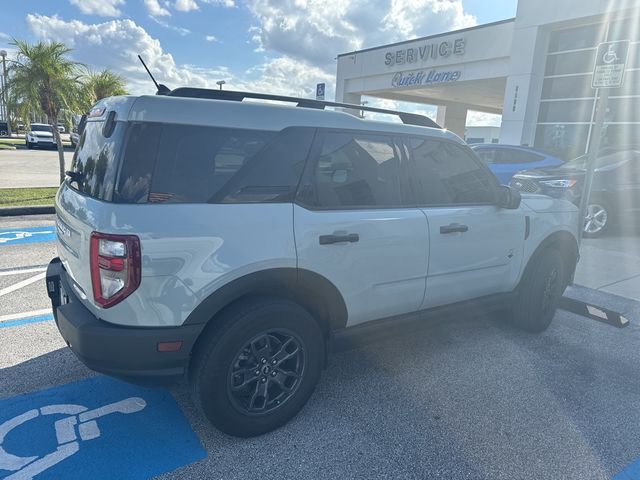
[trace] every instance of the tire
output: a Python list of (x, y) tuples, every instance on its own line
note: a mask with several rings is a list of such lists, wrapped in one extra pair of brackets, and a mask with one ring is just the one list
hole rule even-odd
[(566, 269), (560, 252), (552, 248), (548, 248), (531, 261), (519, 286), (516, 302), (513, 306), (511, 312), (511, 321), (517, 328), (533, 333), (540, 333), (548, 328), (555, 314), (560, 298), (566, 287)]
[(314, 318), (301, 306), (287, 300), (265, 297), (258, 297), (231, 305), (215, 319), (215, 326), (206, 332), (196, 348), (189, 373), (191, 387), (195, 402), (213, 425), (226, 434), (241, 437), (249, 437), (263, 434), (284, 425), (298, 413), (311, 395), (321, 374), (325, 354), (323, 333)]
[(33, 144), (29, 142), (26, 142), (26, 148), (30, 150), (33, 149)]
[(584, 237), (593, 238), (603, 235), (609, 228), (612, 221), (612, 211), (608, 203), (603, 198), (593, 198), (595, 199), (590, 199), (587, 211), (583, 233)]

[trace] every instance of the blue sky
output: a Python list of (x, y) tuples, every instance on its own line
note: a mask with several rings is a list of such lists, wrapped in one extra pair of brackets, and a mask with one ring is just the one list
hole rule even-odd
[(11, 51), (11, 37), (33, 41), (42, 39), (62, 41), (72, 47), (74, 58), (94, 69), (110, 68), (125, 77), (132, 93), (152, 93), (149, 84), (135, 59), (137, 53), (141, 53), (159, 79), (171, 87), (188, 84), (196, 86), (215, 86), (215, 81), (225, 79), (231, 88), (310, 96), (315, 83), (325, 80), (329, 96), (333, 95), (335, 79), (335, 56), (339, 53), (514, 17), (518, 0), (172, 0), (3, 0), (0, 18), (0, 47)]

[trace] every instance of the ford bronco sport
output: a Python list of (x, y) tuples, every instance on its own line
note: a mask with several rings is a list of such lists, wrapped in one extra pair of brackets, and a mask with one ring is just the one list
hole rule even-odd
[[(89, 114), (68, 175), (56, 197), (58, 256), (48, 265), (47, 287), (60, 333), (77, 357), (95, 371), (129, 379), (188, 377), (196, 401), (213, 425), (230, 435), (253, 436), (275, 429), (294, 416), (311, 396), (325, 362), (333, 333), (378, 319), (395, 320), (453, 306), (501, 310), (517, 326), (536, 333), (549, 326), (560, 296), (573, 275), (578, 257), (576, 207), (567, 201), (536, 195), (522, 195), (499, 182), (461, 139), (422, 116), (349, 106), (399, 115), (405, 124), (365, 120), (345, 112), (324, 110), (340, 104), (262, 95), (183, 88), (164, 95), (112, 97), (99, 102)], [(242, 100), (248, 97), (293, 101), (297, 106)]]

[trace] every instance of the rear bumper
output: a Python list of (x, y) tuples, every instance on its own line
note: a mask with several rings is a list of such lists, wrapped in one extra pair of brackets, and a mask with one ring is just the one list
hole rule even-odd
[[(79, 360), (92, 370), (138, 383), (164, 383), (182, 379), (188, 367), (193, 347), (204, 325), (187, 325), (178, 327), (154, 328), (126, 327), (102, 321), (86, 308), (73, 291), (67, 274), (58, 258), (53, 258), (48, 267), (46, 277), (47, 291), (52, 303), (53, 314), (60, 333), (69, 347)], [(183, 341), (181, 348), (174, 352), (158, 352), (158, 343)], [(63, 304), (61, 291), (66, 296)]]

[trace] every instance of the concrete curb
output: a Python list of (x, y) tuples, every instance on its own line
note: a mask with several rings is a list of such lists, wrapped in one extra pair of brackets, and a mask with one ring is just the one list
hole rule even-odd
[(19, 216), (28, 215), (51, 214), (55, 214), (55, 207), (51, 205), (52, 206), (27, 206), (5, 207), (0, 207), (0, 217), (5, 216)]
[(636, 300), (624, 297), (607, 292), (597, 290), (579, 285), (574, 284), (569, 286), (565, 292), (564, 296), (571, 299), (588, 303), (592, 305), (603, 307), (621, 314), (634, 323), (640, 322), (640, 303)]

